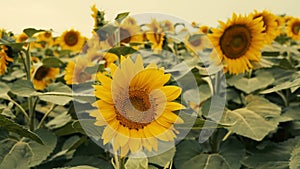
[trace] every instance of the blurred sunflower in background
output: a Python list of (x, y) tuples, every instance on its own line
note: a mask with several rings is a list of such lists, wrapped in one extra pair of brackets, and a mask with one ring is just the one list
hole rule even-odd
[(162, 50), (162, 47), (164, 39), (165, 34), (164, 33), (162, 28), (159, 23), (159, 22), (156, 21), (156, 19), (152, 19), (152, 22), (150, 24), (146, 24), (146, 26), (150, 29), (145, 32), (147, 40), (151, 43), (151, 48), (156, 52), (158, 52)]
[(92, 62), (101, 63), (99, 62), (104, 61), (105, 63), (105, 67), (106, 67), (117, 60), (118, 58), (118, 56), (116, 54), (107, 52), (100, 51), (94, 48), (89, 48), (91, 49), (88, 49), (86, 56), (87, 60), (91, 61)]
[(42, 65), (38, 67), (36, 68), (38, 69), (33, 68), (32, 71), (32, 81), (35, 89), (38, 90), (44, 90), (48, 85), (49, 84), (54, 80), (55, 80), (56, 76), (59, 74), (60, 70), (61, 69), (57, 68), (47, 67)]
[(23, 31), (22, 33), (16, 36), (16, 43), (20, 43), (25, 42), (28, 38), (28, 37)]
[(230, 74), (236, 74), (243, 73), (253, 67), (250, 61), (259, 61), (261, 57), (261, 49), (265, 43), (264, 39), (266, 34), (262, 33), (265, 29), (261, 21), (261, 17), (255, 19), (251, 16), (238, 16), (234, 13), (231, 19), (228, 19), (227, 24), (219, 20), (220, 28), (212, 28), (212, 33), (208, 35), (211, 42), (215, 48), (217, 54), (217, 58), (211, 58), (218, 64), (223, 62), (228, 69)]
[(210, 42), (206, 35), (201, 32), (196, 32), (190, 35), (187, 35), (185, 39), (185, 44), (187, 48), (193, 51), (201, 51), (206, 48), (211, 47)]
[(169, 32), (174, 33), (175, 32), (175, 28), (173, 23), (172, 22), (168, 20), (165, 20), (161, 22), (161, 25), (164, 32)]
[(8, 56), (6, 52), (7, 48), (6, 46), (2, 45), (0, 47), (1, 48), (0, 51), (0, 75), (6, 74), (4, 73), (8, 70), (7, 69), (8, 62), (13, 62), (14, 60)]
[(253, 18), (253, 19), (260, 18), (261, 16), (263, 24), (263, 25), (265, 29), (261, 32), (264, 33), (265, 33), (265, 38), (266, 44), (269, 44), (273, 42), (274, 40), (279, 34), (280, 33), (277, 21), (276, 22), (277, 16), (272, 13), (266, 10), (264, 10), (261, 12), (259, 12), (255, 10), (254, 13), (251, 14)]
[(94, 64), (87, 59), (80, 56), (73, 61), (68, 62), (67, 67), (66, 65), (64, 79), (66, 82), (66, 84), (77, 84), (85, 82), (92, 79), (92, 75), (84, 71), (86, 67), (93, 66)]
[(170, 79), (170, 74), (165, 74), (163, 68), (158, 68), (155, 64), (151, 64), (144, 68), (142, 57), (138, 56), (134, 64), (130, 57), (122, 58), (120, 68), (111, 63), (111, 78), (104, 73), (97, 73), (96, 80), (100, 81), (101, 85), (94, 85), (95, 91), (95, 96), (100, 99), (93, 104), (98, 109), (91, 112), (89, 116), (96, 117), (96, 121), (95, 125), (100, 126), (106, 126), (101, 137), (104, 144), (111, 142), (115, 151), (120, 150), (121, 156), (125, 156), (129, 152), (134, 153), (138, 151), (144, 149), (149, 151), (158, 150), (158, 140), (167, 141), (173, 141), (178, 132), (173, 125), (179, 123), (183, 123), (183, 120), (177, 115), (172, 112), (184, 108), (181, 104), (172, 101), (176, 99), (181, 93), (181, 88), (174, 86), (164, 86)]
[(294, 18), (290, 18), (288, 22), (286, 27), (286, 31), (288, 36), (289, 37), (295, 40), (300, 40), (300, 19), (298, 18), (292, 17)]
[(59, 43), (62, 48), (62, 49), (66, 50), (70, 50), (75, 52), (79, 52), (81, 51), (86, 39), (86, 38), (80, 35), (82, 34), (78, 31), (73, 29), (63, 32), (62, 34), (59, 38)]
[(121, 44), (136, 43), (142, 43), (143, 41), (143, 34), (140, 27), (137, 23), (135, 19), (131, 17), (127, 17), (127, 18), (123, 20), (121, 24), (119, 25), (120, 37)]

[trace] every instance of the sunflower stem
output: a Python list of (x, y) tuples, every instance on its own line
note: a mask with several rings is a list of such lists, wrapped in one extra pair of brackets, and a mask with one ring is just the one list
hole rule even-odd
[(114, 160), (113, 164), (115, 169), (122, 169), (120, 168), (120, 164), (119, 155), (118, 157), (117, 152), (112, 153), (114, 154)]
[(45, 113), (37, 127), (38, 130), (42, 125), (44, 122), (46, 118), (46, 116), (47, 118), (49, 114), (55, 109), (57, 105), (53, 104), (52, 105), (49, 110)]
[[(32, 132), (34, 129), (34, 118), (35, 120), (34, 112), (33, 107), (34, 109), (33, 99), (31, 95), (29, 98), (28, 96), (28, 101), (29, 117), (29, 128)], [(29, 50), (30, 48), (30, 43), (29, 43), (27, 48), (28, 49), (24, 51), (24, 52), (26, 56), (25, 60), (26, 64), (26, 68), (25, 68), (27, 79), (28, 80), (30, 81), (31, 79), (30, 75), (31, 65), (31, 59)]]

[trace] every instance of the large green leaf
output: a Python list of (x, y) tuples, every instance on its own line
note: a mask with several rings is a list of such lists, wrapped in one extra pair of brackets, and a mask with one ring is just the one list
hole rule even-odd
[(148, 159), (145, 154), (141, 153), (143, 152), (139, 152), (137, 153), (136, 153), (132, 156), (129, 157), (125, 164), (125, 169), (148, 169)]
[(44, 145), (39, 144), (30, 140), (27, 140), (27, 143), (30, 147), (33, 154), (33, 155), (30, 161), (30, 167), (33, 167), (38, 165), (42, 162), (47, 159), (47, 158), (52, 152), (56, 146), (57, 141), (57, 137), (53, 133), (48, 130), (44, 129), (38, 129), (36, 132), (42, 139), (44, 143)]
[(95, 156), (74, 156), (71, 161), (67, 163), (66, 162), (66, 166), (74, 166), (83, 165), (87, 165), (98, 168), (105, 169), (113, 169), (113, 167), (110, 162), (102, 159)]
[(296, 78), (298, 79), (294, 79), (293, 81), (288, 81), (277, 85), (271, 88), (260, 92), (261, 94), (265, 94), (274, 92), (279, 91), (285, 89), (296, 87), (300, 86), (300, 78)]
[(32, 82), (28, 80), (19, 80), (15, 82), (14, 82), (11, 88), (11, 92), (19, 96), (24, 97), (28, 97), (32, 95), (33, 94), (37, 93), (34, 88)]
[(51, 57), (47, 58), (44, 58), (42, 61), (43, 65), (47, 67), (58, 67), (58, 68), (62, 66), (63, 64), (63, 62), (59, 59), (55, 57)]
[(74, 121), (72, 125), (75, 130), (82, 133), (87, 135), (95, 139), (95, 140), (99, 140), (101, 137), (102, 132), (103, 134), (103, 127), (96, 126), (94, 123), (96, 122), (95, 119), (81, 119), (81, 120)]
[(291, 153), (291, 157), (289, 163), (290, 168), (293, 169), (300, 169), (300, 141), (294, 148), (294, 149)]
[(291, 157), (291, 154), (294, 149), (295, 145), (300, 141), (299, 137), (294, 139), (290, 139), (286, 141), (278, 143), (268, 142), (265, 147), (259, 148), (260, 149), (249, 150), (249, 155), (245, 158), (243, 159), (242, 164), (246, 166), (248, 168), (260, 168), (262, 169), (270, 167), (273, 169), (288, 169), (289, 167), (289, 161)]
[(185, 166), (190, 163), (188, 161), (202, 152), (202, 148), (200, 144), (197, 141), (193, 140), (187, 140), (182, 142), (177, 146), (176, 153), (174, 159), (174, 163), (175, 167), (179, 169), (188, 168), (190, 167)]
[(230, 124), (235, 124), (226, 128), (232, 132), (255, 140), (260, 141), (267, 135), (272, 131), (274, 131), (279, 123), (279, 120), (281, 111), (280, 107), (259, 96), (250, 95), (245, 98), (247, 103), (246, 107), (233, 110), (233, 111), (227, 110), (229, 111), (225, 112), (222, 118), (221, 123)]
[(29, 37), (31, 37), (36, 33), (44, 31), (45, 30), (40, 30), (42, 29), (38, 30), (34, 28), (27, 28), (22, 31)]
[(241, 165), (241, 161), (243, 158), (246, 152), (244, 147), (238, 140), (234, 139), (229, 139), (222, 143), (221, 145), (220, 152), (219, 152), (227, 162), (229, 164), (230, 168), (231, 169), (240, 169)]
[[(4, 156), (0, 164), (0, 168), (5, 169), (29, 169), (29, 163), (32, 158), (34, 154), (31, 150), (30, 146), (27, 143), (23, 142), (16, 142), (13, 146), (9, 148), (9, 152), (5, 153), (7, 154), (0, 154)], [(0, 147), (6, 146), (10, 146), (8, 145), (4, 145)], [(3, 151), (0, 152), (3, 153)]]
[(59, 105), (64, 105), (71, 101), (72, 99), (72, 91), (67, 85), (63, 85), (65, 84), (58, 82), (60, 83), (53, 83), (49, 85), (46, 89), (49, 92), (39, 94), (40, 99), (45, 101), (53, 103)]
[(227, 81), (229, 85), (232, 85), (248, 94), (259, 89), (262, 89), (268, 86), (274, 82), (274, 78), (271, 73), (267, 72), (261, 72), (255, 77), (251, 78), (247, 78), (240, 76), (233, 76), (229, 79)]
[(255, 112), (245, 108), (241, 108), (233, 111), (229, 111), (225, 112), (221, 121), (221, 123), (226, 123), (224, 124), (233, 123), (233, 126), (227, 127), (226, 128), (232, 132), (252, 139), (255, 140), (260, 141), (270, 132), (276, 129), (278, 123), (272, 122), (273, 121), (268, 121), (264, 118)]
[(58, 115), (48, 122), (45, 126), (51, 129), (54, 129), (59, 128), (65, 125), (71, 121), (72, 119), (71, 115), (66, 111), (67, 112), (64, 112)]
[(6, 84), (2, 82), (0, 82), (0, 90), (1, 88), (0, 93), (0, 99), (1, 97), (1, 96), (5, 95), (10, 91), (10, 87)]
[(162, 167), (166, 166), (166, 164), (172, 160), (175, 154), (175, 148), (171, 148), (171, 149), (165, 152), (158, 155), (154, 156), (148, 158), (149, 163), (157, 164), (158, 165)]
[(43, 144), (42, 139), (36, 134), (27, 129), (21, 125), (20, 125), (0, 114), (0, 128), (5, 130), (19, 134), (20, 136), (27, 137), (39, 143), (39, 144)]

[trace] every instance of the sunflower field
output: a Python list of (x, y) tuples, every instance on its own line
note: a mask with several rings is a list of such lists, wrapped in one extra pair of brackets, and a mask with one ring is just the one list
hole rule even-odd
[(242, 14), (233, 13), (226, 21), (219, 21), (218, 26), (213, 27), (195, 22), (190, 23), (178, 18), (163, 14), (151, 14), (129, 15), (129, 13), (119, 13), (112, 22), (106, 19), (105, 12), (100, 10), (94, 4), (91, 8), (91, 17), (95, 20), (90, 37), (86, 37), (78, 30), (71, 28), (56, 36), (54, 31), (35, 28), (26, 28), (21, 32), (11, 32), (4, 29), (0, 31), (0, 169), (46, 169), (51, 168), (70, 169), (224, 169), (300, 169), (300, 19), (287, 14), (279, 15), (266, 10)]

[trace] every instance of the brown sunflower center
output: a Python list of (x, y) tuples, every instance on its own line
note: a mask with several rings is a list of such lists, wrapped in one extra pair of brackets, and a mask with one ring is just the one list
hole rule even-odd
[(44, 35), (45, 38), (50, 38), (52, 35), (52, 33), (50, 32), (45, 32)]
[(131, 39), (131, 35), (129, 31), (125, 29), (121, 28), (120, 29), (120, 38), (121, 42), (125, 43), (129, 43)]
[(76, 45), (79, 40), (78, 34), (76, 32), (72, 31), (69, 32), (68, 31), (64, 37), (64, 41), (68, 46), (72, 46)]
[(222, 51), (226, 56), (227, 57), (231, 59), (236, 59), (242, 56), (247, 52), (249, 47), (251, 43), (251, 32), (248, 27), (247, 27), (244, 25), (232, 25), (225, 30), (219, 41), (220, 45)]
[(50, 69), (50, 68), (43, 66), (41, 66), (37, 71), (34, 76), (34, 79), (39, 80), (41, 80), (46, 77)]
[(121, 101), (116, 103), (115, 107), (116, 113), (116, 117), (120, 124), (131, 129), (137, 129), (135, 130), (141, 129), (151, 123), (155, 118), (156, 112), (154, 106), (154, 100), (150, 98), (148, 93), (146, 91), (140, 90), (130, 90), (129, 93), (129, 97), (124, 99)]
[(298, 34), (300, 30), (300, 22), (295, 22), (292, 26), (292, 30), (293, 34), (298, 35)]

